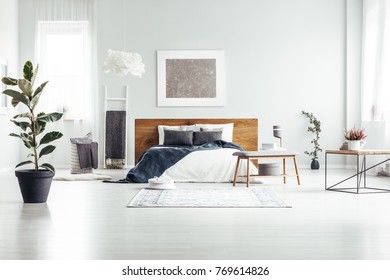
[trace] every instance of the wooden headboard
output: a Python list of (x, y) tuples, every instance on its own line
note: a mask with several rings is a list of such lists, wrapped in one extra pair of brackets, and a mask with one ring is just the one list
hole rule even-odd
[(234, 123), (233, 142), (239, 144), (246, 150), (258, 150), (258, 119), (250, 118), (241, 118), (239, 119), (135, 119), (135, 162), (136, 164), (142, 153), (154, 145), (158, 145), (159, 140), (158, 131), (158, 125), (178, 126), (182, 125), (203, 124), (217, 124)]

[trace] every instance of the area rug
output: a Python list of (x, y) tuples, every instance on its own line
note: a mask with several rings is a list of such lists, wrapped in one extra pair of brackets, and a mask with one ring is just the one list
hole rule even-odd
[(53, 180), (58, 181), (83, 181), (102, 180), (111, 180), (112, 178), (111, 176), (99, 174), (89, 173), (85, 173), (87, 174), (69, 174), (55, 175), (55, 178), (54, 176)]
[(144, 208), (156, 207), (191, 208), (283, 208), (290, 207), (277, 196), (270, 188), (255, 186), (249, 188), (241, 187), (225, 187), (219, 186), (211, 187), (207, 186), (195, 187), (180, 187), (170, 190), (160, 190), (144, 189), (140, 190), (130, 202), (127, 207)]

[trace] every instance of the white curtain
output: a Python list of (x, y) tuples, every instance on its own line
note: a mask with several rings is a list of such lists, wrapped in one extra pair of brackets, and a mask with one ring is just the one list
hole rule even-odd
[[(39, 53), (40, 47), (40, 33), (55, 31), (57, 25), (58, 27), (57, 34), (65, 30), (61, 22), (74, 23), (74, 26), (68, 24), (68, 29), (77, 28), (77, 24), (81, 22), (87, 22), (87, 41), (85, 45), (89, 50), (86, 52), (88, 56), (84, 58), (88, 67), (85, 71), (87, 73), (85, 85), (82, 98), (85, 104), (83, 116), (74, 117), (70, 116), (67, 121), (71, 122), (72, 120), (75, 131), (82, 131), (86, 133), (91, 130), (94, 135), (98, 136), (98, 124), (95, 117), (97, 113), (98, 106), (97, 89), (97, 80), (96, 39), (96, 16), (94, 0), (35, 0), (36, 16), (36, 30), (35, 34), (36, 48), (36, 61), (41, 62), (40, 69), (40, 79), (44, 80), (46, 75), (45, 62)], [(56, 110), (62, 110), (65, 105), (60, 103), (66, 99), (62, 96), (58, 96), (57, 100)], [(50, 26), (49, 28), (42, 28), (42, 23), (40, 27), (40, 22), (55, 22), (60, 24)], [(53, 99), (56, 93), (54, 88), (52, 96), (50, 103), (52, 105), (45, 108), (53, 108)], [(75, 84), (73, 85), (63, 85), (70, 88), (79, 86)]]
[[(53, 124), (64, 133), (64, 137), (56, 145), (62, 149), (57, 149), (56, 153), (56, 157), (51, 159), (57, 166), (62, 166), (66, 167), (69, 163), (69, 155), (70, 145), (69, 138), (76, 137), (80, 137), (92, 131), (94, 140), (98, 140), (98, 130), (99, 124), (97, 116), (98, 110), (98, 93), (97, 68), (96, 25), (96, 5), (95, 0), (34, 0), (35, 14), (35, 61), (40, 64), (39, 74), (38, 77), (41, 81), (48, 80), (45, 71), (51, 66), (45, 67), (45, 61), (40, 62), (40, 33), (54, 32), (58, 35), (61, 31), (68, 32), (64, 27), (65, 23), (74, 23), (74, 26), (67, 24), (68, 30), (76, 28), (83, 22), (87, 22), (87, 41), (84, 45), (90, 49), (86, 52), (89, 56), (82, 58), (87, 61), (85, 70), (86, 76), (86, 80), (83, 86), (83, 96), (78, 97), (83, 100), (83, 114), (77, 116), (70, 114), (60, 122)], [(48, 111), (57, 110), (66, 112), (66, 98), (75, 98), (69, 94), (65, 97), (63, 93), (56, 95), (56, 87), (50, 88), (50, 81), (48, 82), (47, 92), (42, 98), (42, 108)], [(79, 88), (78, 84), (80, 81), (75, 81), (70, 86), (69, 83), (61, 85), (62, 91), (69, 93), (75, 88)], [(59, 80), (51, 75), (53, 84), (59, 85)], [(76, 108), (76, 111), (81, 112), (80, 108)], [(58, 26), (58, 30), (53, 30), (56, 26)], [(58, 25), (52, 24), (49, 22), (58, 23)], [(46, 23), (48, 27), (42, 28)]]
[[(390, 149), (390, 0), (363, 0), (362, 43), (361, 86), (361, 107), (362, 125), (366, 130), (367, 136), (367, 148), (376, 149)], [(373, 165), (385, 157), (378, 157), (374, 158), (368, 157), (368, 165)], [(372, 169), (372, 173), (378, 173), (384, 166)]]
[(390, 1), (386, 0), (364, 0), (363, 4), (362, 65), (362, 81), (361, 85), (362, 93), (362, 121), (390, 121), (390, 40)]

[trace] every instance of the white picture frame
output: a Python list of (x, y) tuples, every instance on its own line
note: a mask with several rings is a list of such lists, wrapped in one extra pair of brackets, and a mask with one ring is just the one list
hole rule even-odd
[(2, 93), (6, 88), (6, 85), (1, 82), (1, 79), (6, 76), (7, 76), (7, 60), (5, 59), (0, 58), (0, 114), (6, 114), (8, 113), (7, 102), (7, 97), (6, 95)]
[(162, 50), (157, 52), (158, 86), (158, 106), (225, 106), (225, 101), (224, 60), (224, 50)]

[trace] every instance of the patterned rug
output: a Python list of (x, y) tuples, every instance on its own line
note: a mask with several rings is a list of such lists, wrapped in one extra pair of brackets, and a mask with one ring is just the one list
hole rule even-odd
[(285, 203), (269, 188), (257, 186), (253, 186), (249, 188), (241, 187), (207, 186), (195, 187), (179, 187), (169, 190), (160, 190), (144, 189), (140, 190), (130, 202), (127, 207), (133, 207), (146, 208), (150, 207), (197, 208), (283, 208), (290, 207)]

